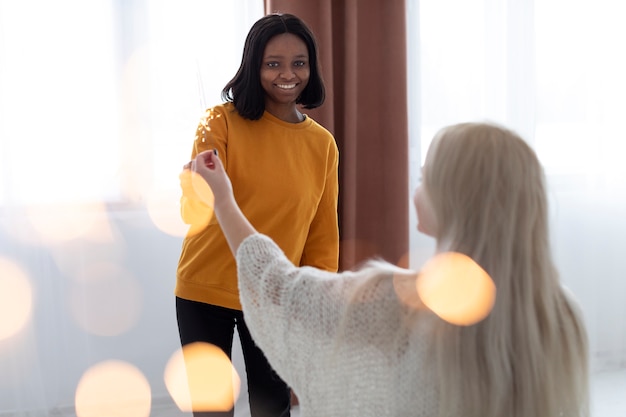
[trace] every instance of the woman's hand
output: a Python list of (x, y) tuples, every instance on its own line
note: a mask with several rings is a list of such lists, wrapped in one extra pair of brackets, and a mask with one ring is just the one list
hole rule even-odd
[(187, 163), (183, 169), (189, 169), (198, 174), (209, 184), (214, 196), (216, 205), (231, 199), (233, 194), (232, 185), (220, 159), (217, 155), (217, 151), (205, 151), (198, 154), (195, 159)]
[(195, 159), (184, 165), (183, 169), (189, 169), (198, 174), (209, 184), (214, 196), (214, 205), (215, 213), (232, 252), (235, 256), (240, 243), (247, 237), (257, 232), (243, 214), (235, 201), (231, 182), (220, 160), (215, 151), (205, 151), (197, 155)]

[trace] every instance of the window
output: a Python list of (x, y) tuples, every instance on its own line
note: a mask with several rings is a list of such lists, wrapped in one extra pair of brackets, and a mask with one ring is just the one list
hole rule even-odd
[(221, 102), (220, 91), (238, 69), (245, 37), (250, 27), (263, 13), (263, 2), (257, 0), (215, 1), (199, 0), (169, 1), (113, 0), (64, 0), (59, 2), (4, 0), (0, 7), (0, 206), (15, 205), (100, 202), (125, 203), (140, 200), (153, 189), (178, 187), (178, 174), (183, 162), (189, 157), (197, 123), (205, 107)]
[(613, 0), (589, 1), (548, 0), (519, 2), (512, 0), (491, 1), (483, 0), (423, 0), (416, 3), (408, 2), (410, 96), (413, 101), (411, 114), (413, 153), (422, 161), (434, 132), (445, 125), (466, 121), (494, 121), (511, 127), (532, 144), (549, 174), (575, 176), (592, 172), (624, 176), (618, 157), (624, 153), (626, 141), (618, 123), (626, 110), (623, 98), (626, 93), (626, 55), (616, 52), (622, 49), (621, 40), (626, 37), (626, 27), (620, 24), (621, 6)]

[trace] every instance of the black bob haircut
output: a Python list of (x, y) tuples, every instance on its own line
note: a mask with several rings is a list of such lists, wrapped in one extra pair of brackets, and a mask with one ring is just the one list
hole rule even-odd
[(317, 44), (314, 35), (304, 22), (296, 16), (289, 14), (269, 14), (258, 20), (252, 27), (247, 36), (244, 47), (241, 64), (235, 76), (222, 90), (222, 100), (233, 102), (237, 111), (242, 117), (252, 120), (257, 120), (261, 118), (265, 110), (265, 93), (261, 85), (260, 76), (260, 71), (265, 48), (270, 39), (277, 35), (288, 33), (298, 36), (306, 44), (309, 56), (310, 79), (296, 102), (305, 108), (312, 109), (321, 106), (325, 99), (325, 89), (319, 66)]

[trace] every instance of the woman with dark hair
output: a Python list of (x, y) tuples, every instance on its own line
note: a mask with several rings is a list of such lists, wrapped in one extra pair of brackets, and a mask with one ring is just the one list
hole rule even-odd
[[(316, 40), (309, 28), (298, 17), (287, 14), (272, 14), (262, 18), (253, 25), (246, 39), (240, 69), (223, 90), (224, 103), (208, 109), (198, 125), (191, 158), (211, 148), (218, 152), (233, 185), (234, 195), (242, 210), (258, 230), (272, 237), (296, 266), (312, 266), (332, 272), (337, 271), (339, 241), (337, 211), (338, 191), (338, 149), (331, 133), (299, 110), (319, 107), (324, 102), (325, 91), (319, 68)], [(179, 332), (182, 346), (201, 341), (219, 346), (230, 358), (235, 325), (239, 333), (246, 369), (251, 417), (290, 416), (290, 389), (276, 374), (250, 336), (239, 299), (236, 264), (220, 226), (213, 214), (211, 193), (204, 181), (198, 182), (191, 171), (181, 173), (181, 216), (190, 227), (184, 240), (178, 266), (175, 294)], [(194, 410), (194, 416), (233, 416), (233, 409), (227, 412), (212, 412), (208, 410)]]
[(261, 83), (261, 68), (265, 46), (273, 36), (284, 34), (291, 34), (296, 36), (305, 43), (308, 55), (309, 79), (297, 98), (295, 102), (308, 109), (319, 107), (325, 100), (325, 89), (321, 76), (318, 62), (316, 41), (310, 29), (298, 18), (292, 15), (284, 14), (282, 15), (270, 15), (258, 21), (251, 29), (246, 40), (241, 65), (236, 75), (223, 89), (222, 98), (233, 103), (240, 115), (251, 120), (257, 120), (262, 117), (265, 106), (267, 92)]

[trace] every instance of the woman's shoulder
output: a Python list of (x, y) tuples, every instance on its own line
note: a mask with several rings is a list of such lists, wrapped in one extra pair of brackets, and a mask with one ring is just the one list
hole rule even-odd
[(231, 117), (234, 115), (240, 117), (240, 116), (232, 102), (223, 102), (207, 109), (207, 113), (219, 114)]
[(319, 143), (324, 143), (324, 146), (333, 150), (332, 154), (338, 154), (338, 149), (336, 141), (334, 135), (327, 129), (322, 125), (313, 119), (308, 116), (304, 123), (308, 123), (307, 130), (309, 131), (310, 135), (314, 137), (316, 141), (319, 140)]
[(333, 134), (325, 127), (314, 119), (308, 115), (305, 114), (306, 119), (304, 120), (309, 123), (309, 127), (316, 130), (319, 130), (321, 134), (334, 138)]
[(239, 113), (232, 102), (223, 102), (207, 109), (206, 109), (204, 117), (208, 123), (216, 123), (231, 127), (248, 124), (250, 120), (243, 118)]

